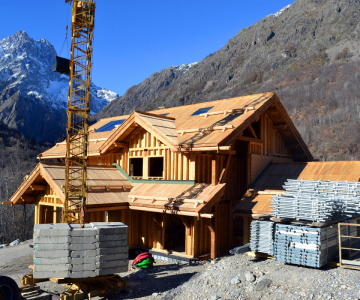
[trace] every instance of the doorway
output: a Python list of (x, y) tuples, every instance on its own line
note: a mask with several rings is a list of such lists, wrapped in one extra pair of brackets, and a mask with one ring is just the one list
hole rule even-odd
[(168, 214), (166, 216), (166, 220), (165, 225), (166, 223), (165, 232), (165, 249), (181, 253), (185, 253), (185, 242), (186, 228), (185, 226), (179, 217), (180, 216)]

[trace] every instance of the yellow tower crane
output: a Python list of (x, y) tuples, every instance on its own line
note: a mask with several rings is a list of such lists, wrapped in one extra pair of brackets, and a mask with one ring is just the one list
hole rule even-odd
[(94, 25), (95, 8), (95, 4), (93, 0), (64, 0), (72, 5), (71, 36), (71, 56), (70, 61), (57, 57), (54, 71), (69, 74), (69, 86), (67, 118), (66, 156), (65, 161), (66, 166), (65, 177), (65, 198), (62, 223), (80, 223), (82, 227), (85, 222), (85, 209), (87, 194), (87, 187), (86, 183), (87, 175), (88, 123), (89, 114), (90, 110), (89, 105), (90, 94), (92, 45)]

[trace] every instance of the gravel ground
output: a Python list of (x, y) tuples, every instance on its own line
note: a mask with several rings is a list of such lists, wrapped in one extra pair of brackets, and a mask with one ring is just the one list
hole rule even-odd
[[(105, 298), (93, 298), (114, 300), (123, 299), (153, 300), (192, 299), (230, 300), (235, 299), (360, 299), (360, 271), (340, 268), (333, 268), (325, 267), (321, 269), (315, 269), (289, 265), (270, 259), (255, 258), (245, 254), (224, 257), (215, 260), (191, 265), (170, 263), (165, 261), (157, 260), (154, 268), (149, 270), (133, 270), (119, 275), (130, 280), (130, 286), (127, 291), (120, 292)], [(17, 246), (0, 249), (0, 274), (10, 276), (19, 283), (23, 275), (29, 271), (28, 267), (32, 262), (33, 249), (28, 246), (32, 241), (27, 241)], [(40, 285), (44, 289), (59, 293), (63, 287), (50, 282)]]

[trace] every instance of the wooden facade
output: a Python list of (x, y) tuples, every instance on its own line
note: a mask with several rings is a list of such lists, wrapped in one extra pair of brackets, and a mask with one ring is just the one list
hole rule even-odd
[[(200, 115), (192, 125), (187, 119), (180, 123), (182, 116), (177, 114), (176, 108), (169, 109), (169, 117), (162, 117), (163, 110), (148, 113), (136, 112), (126, 117), (126, 121), (107, 136), (95, 130), (113, 119), (103, 120), (89, 128), (95, 132), (90, 137), (90, 156), (87, 164), (93, 166), (111, 166), (116, 165), (125, 172), (130, 184), (134, 186), (128, 194), (128, 205), (88, 205), (87, 222), (96, 221), (122, 222), (129, 226), (129, 247), (151, 249), (161, 253), (170, 253), (189, 258), (196, 258), (207, 256), (214, 258), (233, 247), (248, 242), (251, 216), (241, 216), (234, 218), (233, 209), (240, 201), (250, 185), (271, 162), (307, 161), (313, 159), (275, 94), (269, 93), (266, 99), (263, 94), (257, 98), (239, 97), (237, 102), (233, 99), (197, 104), (195, 108), (212, 105), (209, 116)], [(49, 182), (42, 181), (46, 187), (44, 193), (37, 195), (35, 223), (43, 223), (47, 214), (46, 221), (57, 222), (59, 216), (57, 210), (62, 205), (62, 201), (50, 187)], [(44, 153), (40, 159), (55, 158), (62, 159), (60, 145)], [(154, 186), (149, 188), (149, 195), (131, 195), (142, 188), (141, 184)], [(196, 195), (192, 195), (192, 186), (201, 185), (203, 189)], [(214, 123), (210, 130), (196, 124)], [(227, 102), (233, 105), (229, 111), (222, 110)], [(176, 190), (185, 192), (169, 192), (159, 197), (159, 192)], [(52, 207), (53, 211), (45, 213), (45, 209)], [(189, 146), (189, 139), (194, 143)], [(233, 116), (235, 110), (239, 111)]]

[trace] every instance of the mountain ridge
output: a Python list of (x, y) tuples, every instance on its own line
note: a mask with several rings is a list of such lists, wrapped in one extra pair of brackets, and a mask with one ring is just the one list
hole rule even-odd
[[(279, 95), (293, 120), (315, 157), (324, 157), (322, 148), (328, 144), (327, 159), (353, 159), (359, 157), (359, 147), (335, 147), (327, 140), (315, 139), (318, 130), (323, 130), (321, 119), (324, 119), (327, 112), (322, 108), (333, 102), (334, 95), (341, 93), (352, 101), (352, 106), (359, 99), (346, 88), (346, 81), (341, 81), (348, 76), (342, 70), (351, 70), (355, 76), (358, 67), (360, 51), (359, 35), (360, 23), (360, 0), (297, 0), (277, 13), (265, 17), (251, 26), (241, 29), (226, 45), (216, 52), (211, 54), (193, 66), (185, 73), (177, 73), (173, 67), (154, 73), (140, 84), (129, 88), (123, 96), (114, 100), (92, 118), (92, 120), (126, 114), (136, 109), (147, 111), (163, 106), (170, 107), (222, 99), (263, 92), (275, 91)], [(324, 72), (328, 67), (335, 75), (336, 85)], [(308, 90), (314, 90), (311, 106), (308, 102)], [(347, 127), (357, 126), (358, 121), (353, 117)], [(330, 139), (339, 140), (338, 132), (334, 134)], [(339, 108), (329, 105), (329, 113)], [(344, 126), (333, 122), (331, 126)], [(324, 92), (321, 95), (317, 93), (318, 89)], [(349, 67), (348, 63), (353, 64), (354, 68)], [(301, 93), (294, 93), (297, 88)], [(313, 119), (317, 120), (313, 126)], [(356, 84), (351, 80), (351, 85)]]
[[(0, 120), (10, 127), (21, 131), (25, 136), (36, 139), (40, 141), (53, 142), (61, 135), (65, 133), (67, 104), (69, 80), (67, 75), (52, 72), (52, 66), (55, 62), (56, 52), (54, 48), (46, 39), (34, 40), (24, 31), (17, 31), (16, 33), (0, 41)], [(104, 88), (100, 88), (92, 83), (91, 88), (90, 106), (91, 114), (98, 112), (112, 100), (118, 96), (117, 94)]]

